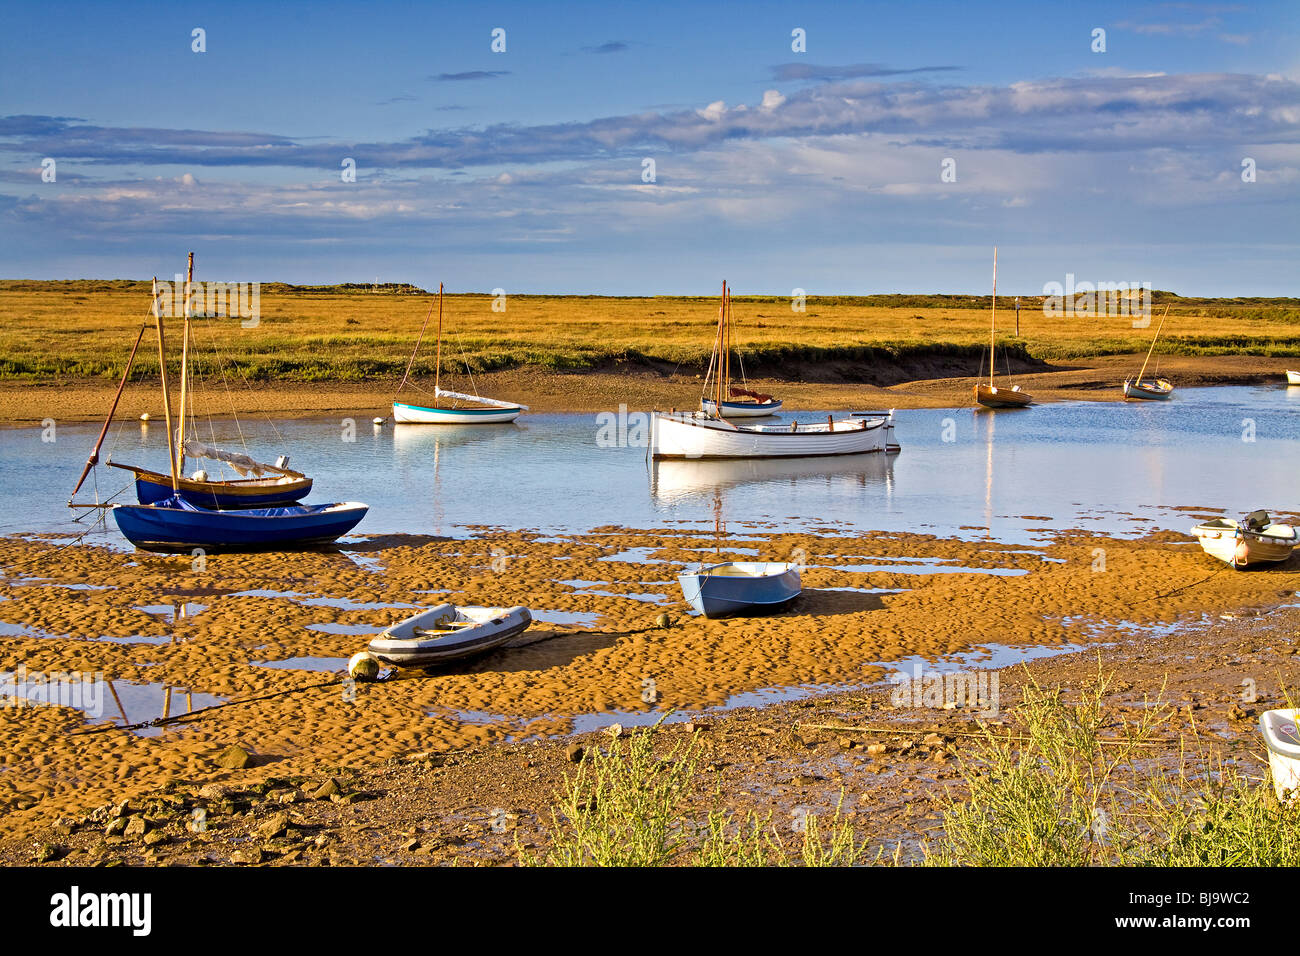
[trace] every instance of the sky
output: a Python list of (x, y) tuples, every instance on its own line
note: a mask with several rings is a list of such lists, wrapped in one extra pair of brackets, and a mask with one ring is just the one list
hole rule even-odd
[(1041, 295), (1047, 282), (1145, 282), (1186, 295), (1300, 295), (1300, 3), (716, 3), (235, 3), (11, 3), (0, 40), (0, 278), (143, 278), (174, 275), (194, 250), (197, 279), (299, 283), (404, 282), (447, 290), (598, 294), (714, 294), (725, 278), (739, 294), (987, 293), (997, 245), (999, 294)]

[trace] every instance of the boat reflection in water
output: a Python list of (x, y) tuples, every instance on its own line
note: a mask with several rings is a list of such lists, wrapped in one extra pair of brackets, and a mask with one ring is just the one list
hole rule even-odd
[(816, 486), (840, 489), (855, 485), (864, 488), (878, 488), (889, 494), (893, 488), (893, 455), (877, 453), (798, 459), (719, 459), (697, 460), (667, 459), (652, 462), (650, 472), (651, 495), (655, 500), (666, 503), (692, 498), (714, 496), (725, 490), (745, 486), (787, 486), (791, 492), (798, 490), (803, 493)]

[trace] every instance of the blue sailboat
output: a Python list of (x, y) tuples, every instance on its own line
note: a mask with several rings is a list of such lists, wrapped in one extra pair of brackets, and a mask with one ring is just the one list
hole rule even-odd
[(694, 572), (681, 572), (678, 577), (685, 599), (696, 611), (711, 619), (741, 613), (765, 613), (780, 609), (798, 597), (801, 592), (801, 580), (798, 566), (794, 564), (761, 562), (727, 562), (701, 568)]
[(198, 548), (209, 550), (252, 550), (301, 548), (329, 544), (351, 531), (367, 513), (368, 505), (356, 502), (290, 506), (261, 509), (220, 510), (203, 508), (178, 495), (162, 501), (146, 505), (118, 504), (111, 510), (122, 534), (139, 549), (162, 552), (183, 552)]

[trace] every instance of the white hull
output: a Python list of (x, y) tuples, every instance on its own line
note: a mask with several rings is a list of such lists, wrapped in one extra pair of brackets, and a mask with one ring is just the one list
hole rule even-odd
[(1300, 371), (1288, 370), (1286, 372), (1288, 385), (1300, 385)]
[(432, 424), (455, 425), (501, 423), (513, 422), (522, 412), (522, 407), (473, 409), (469, 408), (459, 409), (433, 408), (394, 402), (393, 407), (393, 419), (396, 424)]
[(825, 423), (805, 424), (792, 428), (792, 424), (739, 426), (698, 415), (682, 413), (653, 413), (652, 418), (652, 451), (654, 459), (779, 458), (816, 457), (886, 451), (890, 420), (889, 416), (841, 419), (829, 425)]
[(1267, 711), (1261, 715), (1260, 724), (1268, 751), (1270, 768), (1277, 799), (1297, 799), (1300, 795), (1300, 727), (1297, 723), (1300, 718), (1300, 711), (1293, 709), (1279, 709)]
[(1220, 519), (1194, 527), (1192, 531), (1206, 553), (1238, 568), (1259, 564), (1280, 562), (1288, 559), (1296, 545), (1300, 543), (1300, 534), (1289, 525), (1271, 524), (1261, 532), (1244, 530), (1238, 522), (1230, 519)]
[[(766, 403), (722, 401), (722, 417), (727, 419), (768, 417), (781, 411), (784, 403), (780, 400), (774, 400)], [(717, 406), (716, 401), (711, 399), (701, 399), (701, 410), (712, 417)]]
[(460, 659), (492, 650), (524, 631), (532, 621), (529, 609), (519, 606), (507, 608), (460, 607), (450, 604), (443, 604), (414, 615), (390, 627), (370, 641), (368, 650), (383, 662), (401, 665), (425, 665)]

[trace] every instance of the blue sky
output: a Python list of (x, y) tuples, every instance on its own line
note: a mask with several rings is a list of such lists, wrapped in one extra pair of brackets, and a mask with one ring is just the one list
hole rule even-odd
[[(297, 282), (406, 281), (464, 291), (712, 294), (725, 277), (739, 293), (985, 292), (992, 246), (999, 245), (999, 292), (1038, 294), (1049, 281), (1142, 281), (1191, 295), (1300, 295), (1300, 3), (901, 4), (601, 4), (237, 3), (11, 5), (0, 49), (0, 276), (47, 278), (171, 275), (193, 248), (200, 278)], [(356, 182), (340, 181), (343, 159), (356, 160)], [(492, 52), (492, 29), (505, 29), (505, 53)], [(193, 29), (205, 30), (206, 52), (192, 52)], [(1093, 52), (1093, 29), (1105, 29), (1106, 52)], [(806, 51), (792, 51), (793, 29), (806, 31)], [(41, 180), (45, 158), (55, 159), (56, 181)], [(1242, 182), (1244, 158), (1255, 161), (1255, 182)], [(955, 163), (956, 182), (940, 181), (946, 159)], [(643, 183), (644, 160), (655, 161), (655, 183)]]

